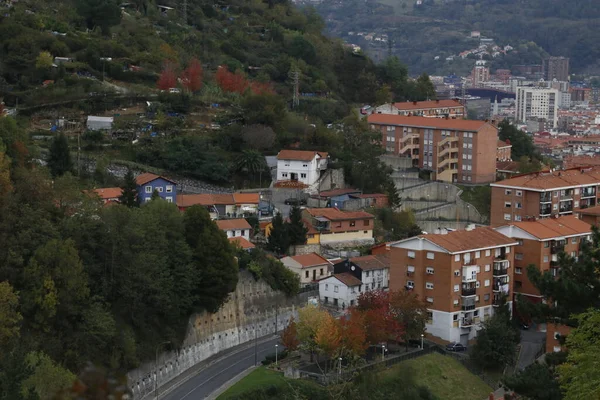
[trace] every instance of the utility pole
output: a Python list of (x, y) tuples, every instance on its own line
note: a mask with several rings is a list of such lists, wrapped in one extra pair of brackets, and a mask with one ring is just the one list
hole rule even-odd
[(299, 106), (299, 71), (297, 70), (292, 70), (289, 75), (292, 80), (293, 88), (293, 97), (292, 108), (295, 108)]
[(187, 25), (187, 0), (183, 0), (182, 14), (184, 23), (185, 24)]

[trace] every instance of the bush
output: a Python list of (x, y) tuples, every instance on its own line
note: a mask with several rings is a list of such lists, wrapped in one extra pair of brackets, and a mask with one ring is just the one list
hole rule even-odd
[[(267, 356), (266, 357), (262, 362), (263, 365), (269, 365), (275, 362), (276, 360), (276, 354), (274, 353)], [(280, 361), (286, 358), (289, 354), (287, 350), (283, 350), (277, 354), (277, 360)]]

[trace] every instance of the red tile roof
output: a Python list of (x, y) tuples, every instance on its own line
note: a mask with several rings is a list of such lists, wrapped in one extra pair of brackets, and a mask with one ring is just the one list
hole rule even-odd
[(326, 264), (331, 265), (329, 261), (321, 256), (315, 253), (310, 253), (308, 254), (294, 256), (290, 256), (290, 260), (291, 259), (297, 262), (304, 268), (322, 265)]
[(357, 265), (364, 271), (380, 269), (389, 268), (390, 266), (390, 259), (388, 255), (380, 254), (382, 255), (370, 255), (358, 257), (351, 258), (350, 261)]
[(400, 110), (410, 110), (433, 109), (439, 108), (460, 107), (464, 107), (461, 103), (455, 100), (434, 100), (430, 101), (410, 102), (411, 101), (404, 102), (400, 102), (394, 103), (394, 107)]
[(576, 212), (579, 212), (580, 214), (591, 215), (600, 215), (600, 206), (597, 206), (588, 208), (584, 209), (581, 209)]
[(496, 167), (497, 171), (514, 173), (518, 173), (519, 169), (519, 163), (515, 161), (497, 161), (496, 163)]
[(224, 205), (259, 204), (259, 193), (234, 193), (232, 194), (201, 194), (181, 195), (177, 196), (177, 205), (180, 207), (189, 207), (196, 204), (208, 206), (213, 205)]
[(309, 208), (305, 210), (312, 216), (315, 217), (323, 217), (331, 221), (345, 220), (368, 219), (372, 219), (375, 217), (371, 214), (363, 211), (342, 211), (337, 208)]
[(235, 204), (239, 205), (240, 204), (254, 204), (258, 205), (259, 203), (259, 193), (233, 193), (233, 198), (235, 202)]
[(217, 220), (216, 223), (219, 228), (219, 229), (224, 230), (247, 229), (251, 229), (251, 227), (249, 223), (244, 219), (227, 219), (225, 220)]
[(230, 243), (235, 244), (242, 248), (243, 249), (250, 249), (255, 248), (255, 245), (247, 240), (243, 237), (233, 237), (228, 239)]
[(512, 145), (504, 141), (500, 140), (498, 140), (497, 145), (498, 148), (511, 147), (512, 147)]
[(196, 205), (210, 206), (215, 204), (212, 198), (212, 195), (202, 194), (181, 194), (177, 196), (177, 203), (178, 207), (186, 208), (191, 206)]
[(120, 197), (122, 193), (122, 189), (119, 187), (114, 187), (110, 188), (102, 188), (94, 189), (93, 192), (97, 194), (102, 200), (108, 200), (118, 198)]
[(136, 178), (136, 184), (139, 185), (144, 185), (156, 179), (161, 178), (170, 182), (174, 183), (173, 181), (165, 177), (150, 173), (145, 173), (138, 175)]
[(531, 221), (515, 222), (511, 224), (534, 236), (539, 239), (548, 239), (558, 237), (577, 235), (590, 234), (591, 232), (591, 225), (580, 220), (574, 216), (562, 216), (564, 217), (542, 219), (535, 221)]
[(346, 273), (342, 273), (331, 275), (334, 277), (344, 284), (349, 287), (362, 285), (362, 281), (357, 278), (353, 275), (351, 273), (345, 272)]
[(327, 158), (328, 154), (327, 152), (313, 151), (289, 150), (282, 150), (278, 153), (277, 158), (279, 160), (287, 160), (308, 161), (312, 161), (317, 155), (321, 158)]
[(359, 193), (362, 191), (358, 189), (347, 188), (345, 189), (336, 189), (324, 191), (319, 192), (319, 194), (314, 196), (327, 197), (333, 197), (342, 195), (346, 194)]
[(446, 234), (432, 234), (420, 235), (419, 237), (424, 238), (452, 253), (492, 247), (507, 246), (505, 245), (515, 244), (514, 240), (488, 227), (480, 227), (469, 231), (465, 230), (452, 231)]
[(600, 183), (600, 167), (589, 167), (587, 168), (575, 168), (567, 170), (555, 171), (542, 171), (518, 176), (491, 184), (492, 187), (496, 186), (501, 187), (522, 188), (537, 191), (542, 191), (584, 185), (592, 185)]
[(489, 122), (477, 120), (448, 119), (442, 118), (432, 118), (416, 116), (406, 116), (383, 114), (372, 114), (368, 116), (368, 122), (371, 124), (376, 124), (418, 127), (436, 129), (446, 129), (464, 131), (478, 131), (486, 125), (493, 126)]

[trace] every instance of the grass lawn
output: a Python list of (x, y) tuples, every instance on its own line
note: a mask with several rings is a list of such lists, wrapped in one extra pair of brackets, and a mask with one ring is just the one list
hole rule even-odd
[(459, 362), (450, 357), (435, 353), (432, 353), (421, 357), (403, 362), (393, 367), (392, 370), (396, 371), (408, 368), (413, 370), (415, 382), (429, 388), (433, 394), (443, 400), (479, 400), (486, 399), (493, 388), (489, 386), (478, 377), (472, 374)]
[(263, 365), (253, 371), (248, 375), (228, 389), (217, 398), (219, 400), (223, 400), (233, 396), (238, 395), (246, 391), (267, 386), (283, 384), (285, 380), (282, 374), (266, 369)]

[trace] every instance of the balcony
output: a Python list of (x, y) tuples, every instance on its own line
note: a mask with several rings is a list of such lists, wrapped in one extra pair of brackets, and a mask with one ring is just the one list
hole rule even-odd
[(404, 154), (409, 151), (410, 151), (412, 157), (412, 151), (419, 148), (419, 145), (417, 144), (410, 143), (406, 145), (403, 146), (405, 147), (401, 147), (399, 151), (399, 154)]
[(446, 138), (442, 140), (438, 143), (438, 147), (442, 147), (453, 142), (458, 142), (458, 137), (446, 137)]
[(455, 157), (451, 156), (451, 157), (443, 159), (440, 163), (439, 161), (437, 166), (438, 168), (439, 169), (444, 168), (445, 166), (458, 163), (458, 158), (454, 156)]
[(504, 276), (508, 275), (508, 268), (504, 267), (500, 268), (494, 268), (493, 272), (493, 276)]
[(550, 250), (551, 254), (558, 254), (564, 252), (565, 247), (565, 243), (563, 242), (555, 242), (551, 244)]
[(505, 261), (507, 257), (506, 252), (504, 248), (502, 248), (499, 254), (495, 256), (495, 262), (500, 262)]
[(508, 286), (509, 286), (508, 276), (503, 276), (501, 277), (495, 277), (493, 278), (492, 291), (495, 292), (501, 292), (507, 294), (509, 290)]
[(568, 191), (561, 192), (560, 202), (573, 200), (573, 190), (566, 190)]
[(582, 189), (581, 193), (581, 197), (582, 199), (587, 198), (591, 198), (596, 197), (596, 188), (594, 187), (590, 188), (586, 188)]
[(574, 201), (570, 200), (564, 202), (561, 200), (559, 207), (559, 214), (563, 214), (572, 213), (573, 211), (573, 202)]
[(463, 285), (461, 292), (461, 296), (465, 297), (474, 296), (476, 295), (476, 287), (474, 286)]
[(551, 203), (552, 201), (552, 196), (551, 192), (547, 192), (540, 194), (540, 202), (543, 203)]
[(550, 216), (552, 211), (552, 208), (550, 204), (546, 205), (540, 205), (540, 210), (539, 212), (542, 217)]
[(492, 306), (497, 307), (501, 306), (502, 304), (502, 298), (498, 296), (494, 296), (494, 298), (492, 300)]
[(460, 326), (465, 328), (473, 326), (474, 324), (475, 323), (473, 318), (463, 318), (462, 317)]

